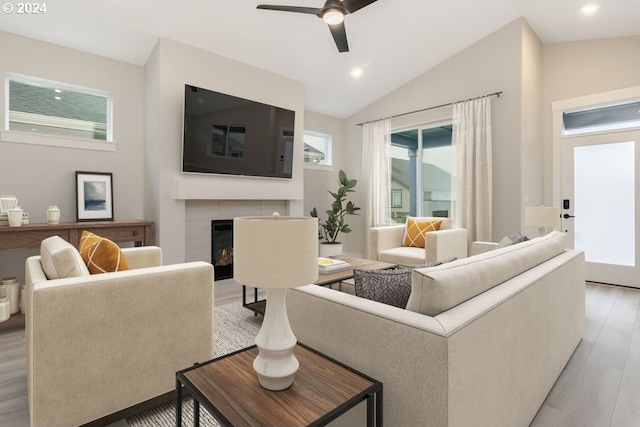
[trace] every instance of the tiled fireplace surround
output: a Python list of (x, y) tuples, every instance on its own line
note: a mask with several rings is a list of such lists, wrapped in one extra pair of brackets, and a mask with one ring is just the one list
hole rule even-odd
[[(211, 221), (215, 219), (230, 219), (240, 216), (263, 216), (270, 215), (274, 212), (278, 212), (282, 215), (287, 215), (288, 201), (284, 200), (186, 200), (185, 205), (185, 261), (200, 261), (211, 262)], [(215, 282), (215, 295), (216, 299), (237, 294), (241, 291), (241, 286), (232, 279), (223, 279)]]

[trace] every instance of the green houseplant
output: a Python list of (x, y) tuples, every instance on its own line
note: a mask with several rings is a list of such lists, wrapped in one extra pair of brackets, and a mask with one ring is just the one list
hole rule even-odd
[[(351, 201), (347, 201), (347, 197), (348, 193), (353, 192), (358, 180), (353, 179), (349, 179), (344, 171), (340, 170), (338, 178), (339, 187), (336, 192), (329, 191), (334, 200), (331, 205), (331, 209), (327, 210), (327, 218), (325, 221), (319, 220), (319, 238), (323, 240), (326, 244), (338, 245), (337, 239), (340, 232), (345, 233), (351, 232), (350, 226), (344, 222), (347, 215), (357, 215), (356, 211), (361, 210)], [(315, 206), (309, 214), (313, 217), (318, 218), (318, 213)]]

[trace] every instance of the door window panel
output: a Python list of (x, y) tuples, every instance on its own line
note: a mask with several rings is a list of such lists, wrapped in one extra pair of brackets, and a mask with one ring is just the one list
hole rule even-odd
[(575, 242), (574, 247), (585, 252), (586, 261), (590, 262), (631, 266), (635, 266), (635, 181), (634, 176), (635, 142), (625, 142), (580, 146), (574, 147)]

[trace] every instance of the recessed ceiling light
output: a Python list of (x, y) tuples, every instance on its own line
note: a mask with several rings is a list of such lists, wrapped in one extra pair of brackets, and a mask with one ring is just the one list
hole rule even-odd
[(59, 93), (61, 93), (63, 91), (59, 89), (54, 89), (54, 92)]
[(599, 6), (595, 4), (588, 4), (584, 6), (583, 6), (581, 10), (583, 14), (588, 15), (590, 15), (596, 12), (599, 8)]
[(363, 69), (359, 67), (354, 67), (351, 72), (351, 76), (354, 78), (360, 78), (363, 73)]
[(54, 99), (59, 100), (61, 100), (61, 97), (59, 96), (55, 96)]

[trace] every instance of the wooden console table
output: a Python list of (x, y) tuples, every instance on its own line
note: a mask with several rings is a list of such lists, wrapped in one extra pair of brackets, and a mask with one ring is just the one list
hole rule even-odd
[(42, 240), (54, 235), (58, 235), (78, 247), (82, 231), (87, 230), (118, 243), (132, 242), (137, 246), (151, 245), (151, 228), (153, 221), (130, 221), (86, 222), (72, 222), (56, 224), (31, 224), (18, 227), (0, 226), (0, 250), (9, 250), (35, 248), (39, 248)]

